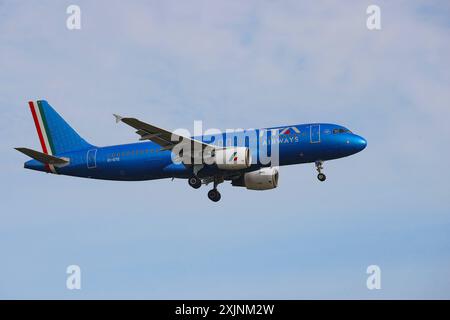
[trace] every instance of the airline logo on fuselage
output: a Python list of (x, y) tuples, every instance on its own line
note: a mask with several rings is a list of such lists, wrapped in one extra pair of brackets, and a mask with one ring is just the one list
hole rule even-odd
[[(288, 127), (272, 129), (270, 130), (275, 130), (276, 133), (278, 130), (278, 135), (273, 135), (273, 131), (272, 132), (269, 143), (274, 144), (280, 144), (297, 143), (300, 141), (299, 136), (302, 132), (295, 126), (292, 126)], [(262, 145), (267, 145), (267, 141), (265, 139), (262, 143)]]
[(288, 127), (279, 129), (279, 134), (282, 135), (296, 134), (300, 134), (300, 130), (296, 127), (294, 126), (290, 126), (292, 127)]

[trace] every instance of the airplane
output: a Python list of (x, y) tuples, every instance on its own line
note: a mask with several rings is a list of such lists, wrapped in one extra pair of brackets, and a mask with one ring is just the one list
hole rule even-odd
[[(233, 138), (227, 140), (224, 134), (193, 136), (183, 136), (141, 121), (137, 119), (115, 115), (116, 121), (124, 123), (134, 128), (142, 141), (149, 141), (128, 144), (99, 147), (86, 142), (45, 100), (28, 102), (43, 152), (25, 148), (14, 148), (33, 159), (24, 163), (24, 168), (49, 173), (96, 179), (127, 181), (137, 181), (170, 178), (178, 178), (187, 179), (189, 185), (196, 189), (212, 183), (213, 187), (208, 193), (208, 198), (216, 203), (222, 197), (216, 186), (225, 181), (231, 181), (232, 186), (244, 187), (250, 190), (269, 190), (278, 187), (279, 167), (293, 164), (314, 163), (318, 173), (317, 177), (319, 181), (325, 181), (326, 177), (323, 171), (323, 162), (349, 156), (362, 151), (367, 145), (367, 141), (362, 137), (339, 125), (326, 123), (315, 123), (292, 125), (235, 132)], [(277, 161), (263, 162), (259, 152), (264, 144), (270, 152), (277, 150)], [(193, 149), (185, 148), (175, 156), (174, 151), (183, 144)], [(256, 142), (248, 140), (249, 132), (257, 137)]]

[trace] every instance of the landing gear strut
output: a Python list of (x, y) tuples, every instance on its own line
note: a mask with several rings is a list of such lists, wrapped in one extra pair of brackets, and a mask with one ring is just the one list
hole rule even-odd
[(201, 179), (196, 176), (193, 176), (188, 179), (188, 181), (189, 185), (193, 188), (196, 189), (200, 188), (202, 183), (201, 180)]
[(323, 167), (323, 162), (321, 161), (316, 161), (315, 164), (317, 172), (318, 170), (318, 174), (317, 176), (318, 180), (322, 182), (326, 180), (326, 175), (322, 173)]
[(211, 201), (216, 202), (217, 202), (221, 199), (221, 195), (219, 191), (217, 189), (217, 185), (222, 182), (223, 182), (223, 178), (221, 179), (217, 178), (219, 177), (214, 177), (214, 187), (208, 193), (208, 197)]

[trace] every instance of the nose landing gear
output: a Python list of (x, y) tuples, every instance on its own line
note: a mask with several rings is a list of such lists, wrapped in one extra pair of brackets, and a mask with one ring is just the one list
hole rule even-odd
[(318, 174), (317, 176), (318, 180), (322, 182), (326, 180), (326, 175), (322, 173), (323, 167), (323, 161), (316, 161), (315, 164), (317, 172), (318, 170)]

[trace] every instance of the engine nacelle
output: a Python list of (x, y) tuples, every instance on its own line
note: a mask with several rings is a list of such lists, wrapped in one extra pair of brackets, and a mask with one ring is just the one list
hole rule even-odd
[(255, 171), (245, 173), (241, 179), (231, 181), (233, 186), (244, 186), (248, 189), (253, 190), (267, 190), (276, 188), (278, 185), (278, 180), (279, 174), (277, 168), (262, 168)]
[(251, 154), (249, 149), (245, 147), (230, 147), (222, 149), (215, 150), (215, 162), (218, 168), (224, 170), (239, 170), (248, 168), (251, 166), (252, 160)]

